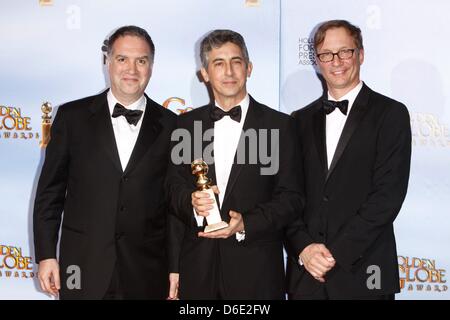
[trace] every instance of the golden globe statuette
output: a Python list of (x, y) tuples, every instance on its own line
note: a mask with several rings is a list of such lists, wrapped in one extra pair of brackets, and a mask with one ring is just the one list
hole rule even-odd
[(207, 226), (205, 227), (204, 232), (207, 233), (228, 227), (228, 222), (222, 221), (219, 209), (216, 201), (215, 200), (215, 196), (213, 191), (210, 187), (210, 179), (206, 175), (208, 172), (208, 165), (201, 159), (196, 159), (191, 164), (191, 170), (193, 175), (197, 176), (197, 180), (196, 185), (199, 191), (205, 192), (209, 194), (214, 201), (213, 205), (213, 209), (209, 210), (209, 214), (206, 218), (207, 222)]
[(48, 102), (44, 102), (41, 107), (41, 110), (43, 114), (42, 117), (42, 139), (40, 143), (40, 147), (43, 148), (47, 146), (50, 140), (51, 119), (51, 118), (50, 114), (52, 110), (52, 105)]
[(53, 5), (53, 0), (39, 0), (40, 7), (41, 6), (48, 6)]

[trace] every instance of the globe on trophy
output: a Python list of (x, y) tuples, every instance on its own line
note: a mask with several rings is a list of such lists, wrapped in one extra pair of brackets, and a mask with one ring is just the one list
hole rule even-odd
[(50, 140), (51, 120), (51, 115), (48, 114), (50, 114), (52, 110), (52, 106), (50, 102), (44, 102), (41, 107), (41, 110), (43, 114), (42, 117), (42, 122), (41, 126), (42, 132), (42, 139), (40, 143), (40, 148), (45, 148), (48, 144)]
[(196, 159), (191, 164), (191, 170), (193, 175), (197, 176), (197, 180), (196, 185), (198, 190), (204, 192), (208, 193), (214, 201), (213, 205), (213, 209), (209, 210), (209, 215), (206, 217), (207, 225), (204, 230), (205, 233), (207, 233), (228, 227), (228, 222), (222, 221), (220, 213), (215, 197), (215, 195), (210, 185), (211, 181), (206, 175), (208, 172), (208, 165), (201, 159)]

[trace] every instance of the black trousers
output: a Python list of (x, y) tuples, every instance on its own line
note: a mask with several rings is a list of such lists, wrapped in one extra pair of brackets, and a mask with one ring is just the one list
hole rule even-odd
[(122, 286), (120, 280), (118, 269), (116, 264), (113, 271), (109, 287), (106, 292), (103, 298), (103, 300), (123, 300), (125, 299)]

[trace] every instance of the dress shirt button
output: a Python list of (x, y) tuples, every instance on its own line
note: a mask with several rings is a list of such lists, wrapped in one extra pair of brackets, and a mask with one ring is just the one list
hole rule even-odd
[(118, 240), (120, 240), (122, 238), (123, 234), (124, 233), (116, 233), (115, 235), (115, 239)]
[(127, 177), (125, 177), (123, 178), (124, 182), (128, 182), (129, 180), (129, 178)]
[(324, 196), (323, 199), (323, 201), (328, 202), (329, 201), (329, 197), (328, 196)]

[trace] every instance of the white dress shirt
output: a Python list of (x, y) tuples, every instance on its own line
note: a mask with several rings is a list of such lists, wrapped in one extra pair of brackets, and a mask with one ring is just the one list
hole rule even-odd
[[(240, 122), (233, 120), (228, 116), (225, 116), (214, 123), (214, 160), (217, 186), (220, 192), (218, 196), (220, 201), (219, 207), (221, 207), (224, 197), (226, 188), (236, 152), (240, 137), (242, 132), (243, 126), (249, 105), (249, 96), (248, 95), (237, 105), (241, 105), (242, 114)], [(216, 101), (216, 106), (223, 109)]]
[[(219, 190), (219, 201), (218, 205), (221, 209), (229, 177), (238, 145), (249, 106), (249, 95), (247, 94), (243, 100), (239, 104), (241, 107), (241, 118), (240, 122), (233, 120), (228, 116), (225, 116), (221, 119), (214, 122), (214, 159), (216, 179), (217, 186)], [(194, 215), (196, 216), (198, 227), (203, 225), (203, 216)], [(238, 241), (243, 240), (246, 236), (237, 233), (236, 237)], [(215, 105), (225, 111), (216, 101)]]
[[(342, 132), (353, 104), (363, 85), (363, 81), (359, 81), (361, 82), (354, 88), (345, 95), (338, 100), (340, 101), (345, 100), (349, 100), (348, 106), (347, 115), (345, 115), (337, 108), (331, 113), (326, 115), (326, 139), (327, 155), (328, 167), (329, 169), (338, 143)], [(328, 91), (328, 100), (339, 101), (335, 99)]]
[(121, 104), (114, 96), (110, 89), (107, 94), (107, 98), (116, 144), (122, 168), (124, 172), (130, 158), (139, 134), (145, 112), (146, 102), (146, 98), (144, 95), (135, 102), (130, 105), (124, 107), (131, 110), (142, 110), (143, 113), (136, 126), (128, 123), (125, 117), (121, 116), (114, 118), (112, 116), (114, 108), (117, 102)]

